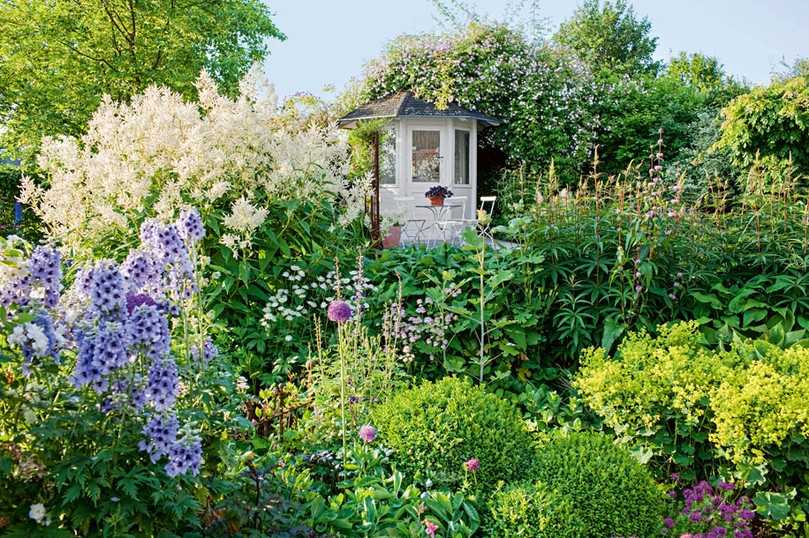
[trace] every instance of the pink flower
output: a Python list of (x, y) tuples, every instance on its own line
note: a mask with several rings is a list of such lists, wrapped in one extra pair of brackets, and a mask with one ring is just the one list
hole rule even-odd
[(327, 316), (329, 320), (338, 323), (343, 323), (350, 320), (353, 315), (353, 311), (349, 304), (342, 300), (338, 299), (330, 303), (327, 310)]
[(432, 538), (436, 537), (435, 536), (436, 531), (438, 530), (438, 526), (430, 521), (425, 519), (423, 522), (425, 529), (426, 534)]
[(480, 461), (476, 458), (472, 458), (464, 463), (465, 470), (473, 473), (479, 470), (480, 466)]
[(374, 441), (377, 435), (377, 430), (373, 426), (369, 425), (363, 425), (359, 430), (358, 436), (366, 443), (370, 443)]

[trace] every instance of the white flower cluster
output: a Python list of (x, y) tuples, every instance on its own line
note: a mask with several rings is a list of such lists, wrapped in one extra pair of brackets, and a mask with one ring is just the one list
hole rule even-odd
[(263, 223), (267, 216), (268, 210), (264, 208), (258, 208), (254, 206), (243, 196), (233, 203), (231, 213), (225, 217), (223, 222), (224, 226), (233, 232), (224, 234), (221, 238), (221, 242), (230, 248), (235, 254), (239, 252), (239, 249), (244, 250), (249, 249), (251, 242), (251, 238), (256, 229)]
[(21, 201), (30, 204), (48, 227), (51, 235), (75, 250), (114, 229), (125, 229), (144, 212), (153, 212), (162, 220), (170, 220), (187, 202), (203, 209), (226, 200), (234, 201), (231, 220), (240, 242), (263, 221), (261, 210), (250, 204), (259, 192), (262, 197), (313, 200), (329, 193), (358, 205), (358, 197), (350, 193), (344, 181), (349, 162), (346, 133), (322, 121), (314, 121), (298, 108), (279, 106), (274, 91), (258, 68), (253, 68), (240, 85), (241, 94), (233, 99), (219, 93), (212, 78), (204, 71), (196, 83), (199, 102), (188, 102), (170, 89), (152, 86), (127, 102), (116, 102), (106, 96), (89, 122), (86, 134), (80, 137), (44, 138), (38, 164), (50, 177), (46, 189), (25, 178), (21, 191)]
[(349, 272), (349, 276), (341, 277), (333, 270), (328, 272), (325, 276), (319, 276), (305, 283), (306, 273), (298, 265), (292, 265), (289, 270), (282, 273), (282, 277), (289, 283), (289, 288), (279, 288), (269, 299), (264, 309), (264, 315), (261, 323), (266, 328), (270, 328), (272, 324), (280, 320), (291, 321), (300, 318), (307, 318), (316, 312), (325, 312), (329, 304), (336, 296), (336, 291), (339, 287), (342, 297), (349, 303), (354, 311), (361, 310), (367, 306), (364, 299), (366, 292), (376, 289), (364, 276), (361, 270), (353, 270)]
[(29, 517), (37, 523), (41, 525), (49, 526), (51, 522), (51, 519), (44, 505), (40, 503), (30, 505), (29, 512)]
[(8, 337), (7, 340), (9, 344), (22, 348), (30, 348), (36, 357), (43, 357), (47, 354), (49, 347), (49, 341), (42, 327), (32, 322), (28, 322), (16, 326)]

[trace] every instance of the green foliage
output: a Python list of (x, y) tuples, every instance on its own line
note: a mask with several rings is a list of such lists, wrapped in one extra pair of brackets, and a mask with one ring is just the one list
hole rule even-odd
[(723, 111), (722, 137), (716, 142), (717, 148), (728, 148), (736, 164), (746, 169), (760, 158), (773, 177), (779, 177), (789, 166), (794, 176), (804, 176), (809, 173), (809, 91), (809, 77), (799, 76), (785, 81), (776, 81), (765, 87), (754, 88), (750, 93), (742, 95), (731, 101)]
[[(453, 488), (463, 487), (474, 494), (486, 494), (492, 491), (499, 482), (508, 482), (524, 478), (533, 455), (532, 441), (519, 414), (509, 403), (468, 382), (452, 378), (446, 378), (435, 383), (426, 382), (415, 388), (399, 392), (372, 412), (372, 423), (378, 428), (382, 444), (394, 450), (393, 457), (397, 466), (406, 476), (420, 482), (430, 479), (437, 486)], [(473, 458), (480, 460), (480, 470), (468, 473), (463, 464)]]
[(605, 0), (602, 5), (601, 0), (585, 0), (577, 9), (572, 18), (562, 23), (555, 37), (556, 41), (571, 49), (596, 72), (609, 71), (623, 75), (648, 74), (655, 74), (659, 66), (652, 58), (657, 45), (657, 38), (650, 36), (651, 24), (646, 17), (638, 18), (633, 9), (625, 0)]
[(573, 513), (571, 520), (584, 526), (585, 533), (571, 535), (608, 538), (615, 536), (655, 536), (660, 529), (664, 505), (663, 494), (649, 472), (624, 449), (615, 445), (610, 437), (594, 433), (572, 433), (555, 439), (538, 448), (534, 468), (534, 478), (570, 499)]
[(501, 25), (486, 25), (473, 23), (464, 30), (448, 35), (429, 35), (416, 38), (406, 36), (394, 41), (380, 59), (369, 67), (359, 98), (364, 101), (402, 90), (411, 90), (420, 97), (435, 102), (441, 108), (453, 100), (462, 106), (486, 113), (504, 120), (503, 126), (482, 133), (481, 143), (499, 148), (513, 163), (525, 161), (536, 167), (546, 166), (553, 157), (566, 180), (577, 177), (580, 164), (586, 159), (589, 142), (588, 125), (593, 122), (586, 104), (592, 93), (592, 85), (587, 72), (564, 51), (548, 46), (539, 46), (529, 42), (521, 33)]
[(0, 197), (0, 229), (4, 235), (13, 234), (20, 236), (31, 242), (37, 242), (42, 236), (41, 222), (35, 214), (28, 207), (22, 206), (22, 221), (17, 225), (15, 221), (15, 202), (20, 193), (20, 182), (23, 172), (15, 165), (5, 163), (2, 158), (2, 151), (0, 151)]
[(479, 526), (479, 516), (472, 503), (461, 494), (439, 489), (421, 489), (407, 482), (400, 472), (391, 470), (388, 461), (381, 450), (362, 446), (351, 449), (345, 469), (347, 477), (337, 484), (335, 494), (327, 498), (317, 499), (310, 504), (311, 514), (315, 529), (326, 532), (331, 536), (398, 536), (423, 537), (426, 521), (435, 525), (438, 535), (456, 538), (468, 538), (474, 535)]
[(351, 226), (345, 227), (337, 226), (337, 209), (326, 199), (319, 204), (292, 201), (270, 202), (268, 216), (253, 236), (254, 248), (245, 256), (237, 257), (230, 248), (220, 243), (219, 239), (227, 231), (221, 224), (227, 210), (218, 210), (205, 216), (209, 233), (204, 245), (211, 258), (210, 268), (213, 285), (208, 288), (206, 296), (207, 308), (213, 315), (226, 339), (234, 343), (235, 353), (241, 367), (253, 380), (271, 383), (302, 366), (309, 353), (309, 345), (314, 339), (314, 327), (310, 317), (297, 317), (291, 320), (279, 319), (265, 326), (262, 322), (265, 307), (271, 295), (283, 288), (289, 290), (291, 282), (286, 275), (294, 265), (305, 271), (308, 279), (314, 281), (334, 268), (334, 258), (346, 256), (344, 266), (351, 267), (354, 263), (352, 250), (364, 243), (361, 230)]
[(267, 38), (284, 38), (270, 19), (269, 8), (257, 0), (229, 0), (207, 4), (161, 0), (142, 2), (105, 1), (100, 4), (84, 0), (77, 2), (5, 2), (0, 7), (0, 25), (4, 30), (0, 39), (0, 115), (8, 128), (0, 145), (27, 157), (34, 153), (43, 135), (80, 134), (104, 93), (121, 100), (136, 94), (151, 84), (165, 85), (189, 97), (195, 95), (194, 83), (201, 69), (207, 69), (231, 94), (251, 64), (264, 58), (267, 53)]
[(730, 100), (749, 90), (747, 86), (726, 73), (723, 66), (719, 62), (717, 58), (697, 53), (690, 53), (681, 52), (670, 60), (665, 70), (665, 75), (679, 80), (686, 85), (694, 88), (705, 96), (707, 103), (713, 108), (720, 108), (727, 104)]
[(499, 537), (547, 538), (577, 538), (587, 535), (585, 527), (580, 522), (571, 498), (540, 483), (521, 482), (506, 487), (496, 492), (488, 502), (489, 522), (486, 529), (488, 536)]
[[(809, 450), (809, 407), (806, 402), (809, 349), (796, 345), (785, 349), (764, 339), (735, 341), (728, 349), (713, 351), (706, 348), (693, 322), (664, 327), (655, 339), (643, 333), (634, 334), (622, 343), (613, 360), (601, 349), (588, 351), (583, 358), (584, 364), (574, 383), (586, 402), (620, 438), (651, 460), (661, 475), (675, 469), (686, 479), (706, 478), (717, 475), (721, 469), (729, 469), (750, 488), (771, 487), (783, 492), (796, 488), (803, 493), (797, 501), (804, 504)], [(780, 344), (788, 344), (799, 336), (781, 334)]]

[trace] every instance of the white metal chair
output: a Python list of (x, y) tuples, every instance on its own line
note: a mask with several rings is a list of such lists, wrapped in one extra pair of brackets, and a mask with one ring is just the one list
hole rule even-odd
[(496, 201), (497, 197), (495, 196), (482, 196), (480, 199), (480, 204), (479, 209), (484, 211), (491, 216), (493, 214)]
[(416, 218), (415, 205), (415, 197), (395, 197), (394, 200), (397, 208), (397, 212), (403, 217), (404, 221), (402, 228), (402, 244), (412, 243), (417, 244), (422, 240), (425, 229), (426, 219), (420, 218)]
[(437, 223), (441, 229), (443, 241), (448, 242), (455, 243), (465, 227), (469, 226), (469, 221), (467, 211), (467, 202), (468, 198), (465, 196), (457, 196), (452, 198), (452, 203), (457, 207), (449, 207), (443, 219)]

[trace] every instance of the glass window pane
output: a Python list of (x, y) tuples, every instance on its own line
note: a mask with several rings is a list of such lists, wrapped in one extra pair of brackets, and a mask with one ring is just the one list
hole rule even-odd
[(382, 139), (382, 143), (380, 146), (380, 184), (396, 184), (397, 142), (396, 135), (397, 133), (395, 128), (391, 127), (384, 132)]
[(467, 185), (470, 183), (470, 135), (469, 131), (459, 130), (455, 130), (455, 137), (454, 183), (458, 184)]
[(415, 182), (427, 182), (438, 183), (440, 180), (440, 131), (412, 131), (412, 180)]

